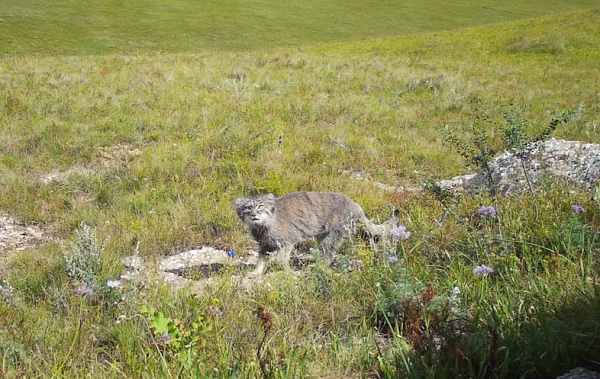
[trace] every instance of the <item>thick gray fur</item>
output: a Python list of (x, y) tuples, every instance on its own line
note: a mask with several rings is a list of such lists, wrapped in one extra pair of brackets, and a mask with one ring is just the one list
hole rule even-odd
[(294, 245), (307, 239), (315, 238), (321, 244), (327, 264), (331, 264), (335, 253), (342, 243), (348, 236), (348, 229), (352, 226), (357, 226), (371, 236), (381, 236), (396, 224), (396, 212), (392, 212), (390, 219), (383, 224), (377, 225), (371, 222), (366, 216), (362, 208), (351, 199), (337, 192), (295, 192), (277, 198), (272, 194), (247, 198), (239, 198), (235, 200), (236, 211), (241, 220), (247, 225), (250, 233), (259, 246), (259, 255), (260, 261), (256, 271), (259, 275), (264, 269), (264, 264), (269, 252), (276, 252), (284, 267), (289, 267), (289, 258)]

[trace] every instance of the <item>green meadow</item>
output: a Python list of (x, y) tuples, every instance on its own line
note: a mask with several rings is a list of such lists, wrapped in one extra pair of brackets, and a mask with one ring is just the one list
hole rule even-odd
[[(600, 144), (600, 9), (595, 1), (559, 2), (363, 2), (191, 2), (10, 2), (0, 0), (0, 161), (0, 212), (47, 231), (53, 241), (0, 255), (0, 377), (106, 378), (207, 377), (338, 378), (555, 377), (575, 367), (600, 368), (599, 200), (590, 193), (561, 182), (549, 182), (531, 194), (497, 197), (485, 191), (446, 197), (431, 192), (385, 192), (371, 182), (410, 187), (477, 170), (448, 140), (448, 134), (501, 152), (508, 114), (522, 118), (524, 134), (536, 136), (559, 114), (571, 115), (552, 136)], [(358, 202), (372, 219), (384, 219), (393, 205), (412, 236), (404, 241), (352, 241), (343, 247), (335, 268), (323, 267), (315, 247), (316, 262), (290, 276), (274, 267), (266, 283), (246, 290), (231, 282), (232, 271), (213, 276), (206, 293), (175, 292), (151, 278), (143, 282), (122, 280), (121, 287), (110, 289), (104, 283), (125, 273), (121, 259), (135, 252), (148, 261), (204, 245), (233, 250), (242, 256), (255, 247), (232, 206), (236, 197), (269, 193), (280, 195), (299, 190), (340, 191)], [(479, 217), (478, 208), (495, 205), (497, 217)], [(481, 277), (472, 271), (483, 264), (495, 271)], [(352, 180), (352, 173), (361, 172), (368, 180)], [(576, 203), (586, 210), (581, 214), (571, 210)], [(94, 294), (77, 291), (86, 285)]]
[(488, 0), (427, 1), (419, 0), (396, 1), (386, 0), (348, 1), (337, 0), (327, 1), (310, 0), (298, 2), (279, 0), (242, 0), (223, 1), (172, 0), (164, 1), (150, 0), (124, 1), (114, 0), (87, 2), (75, 0), (47, 1), (24, 0), (18, 1), (0, 0), (0, 53), (18, 56), (33, 53), (64, 54), (135, 53), (152, 51), (177, 52), (228, 51), (268, 47), (308, 45), (318, 42), (339, 41), (352, 41), (443, 30), (495, 22), (528, 18), (549, 13), (591, 8), (598, 5), (596, 0), (561, 1), (557, 0), (546, 1)]

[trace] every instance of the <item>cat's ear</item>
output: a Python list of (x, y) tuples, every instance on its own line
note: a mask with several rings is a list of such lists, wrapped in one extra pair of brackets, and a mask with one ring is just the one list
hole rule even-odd
[(262, 198), (263, 203), (269, 208), (273, 210), (274, 210), (275, 206), (275, 196), (271, 193), (265, 195), (263, 195)]
[(238, 198), (234, 200), (234, 204), (236, 208), (239, 208), (246, 204), (246, 199), (242, 198)]
[(234, 200), (235, 208), (236, 208), (236, 212), (238, 215), (240, 219), (244, 220), (243, 213), (244, 207), (247, 203), (247, 199), (243, 198), (238, 198)]

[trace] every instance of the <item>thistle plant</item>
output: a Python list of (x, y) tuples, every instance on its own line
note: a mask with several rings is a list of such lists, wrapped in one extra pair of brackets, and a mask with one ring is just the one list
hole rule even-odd
[(100, 269), (100, 259), (104, 246), (104, 242), (99, 243), (94, 229), (89, 227), (86, 223), (81, 221), (80, 228), (77, 232), (78, 237), (77, 241), (72, 244), (71, 252), (65, 252), (64, 256), (66, 264), (66, 271), (71, 280), (84, 284), (81, 288), (88, 287), (90, 291), (84, 291), (86, 294), (93, 293), (93, 289), (98, 287), (98, 276)]
[(389, 231), (391, 238), (395, 239), (396, 240), (405, 240), (411, 237), (411, 232), (407, 230), (408, 229), (404, 226), (400, 225), (400, 226), (393, 228)]
[(11, 304), (13, 300), (14, 296), (14, 289), (7, 280), (0, 280), (0, 302), (3, 302), (7, 304)]
[(477, 276), (480, 277), (484, 277), (494, 273), (494, 270), (490, 267), (484, 264), (477, 266), (473, 269), (473, 273)]

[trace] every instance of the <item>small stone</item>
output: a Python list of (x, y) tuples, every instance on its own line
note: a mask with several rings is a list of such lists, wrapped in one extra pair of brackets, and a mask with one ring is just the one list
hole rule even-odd
[(600, 374), (594, 371), (591, 371), (581, 367), (578, 367), (573, 369), (566, 373), (557, 377), (557, 379), (600, 379)]

